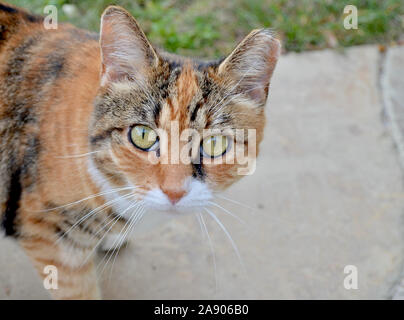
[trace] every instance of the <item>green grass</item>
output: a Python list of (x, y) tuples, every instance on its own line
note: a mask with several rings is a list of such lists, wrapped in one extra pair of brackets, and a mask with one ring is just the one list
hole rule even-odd
[(80, 27), (92, 30), (99, 30), (99, 17), (108, 4), (117, 4), (123, 6), (135, 16), (153, 43), (171, 52), (203, 57), (215, 57), (229, 52), (240, 39), (253, 29), (265, 27), (273, 28), (282, 40), (284, 50), (289, 51), (298, 51), (318, 49), (330, 47), (343, 47), (371, 43), (388, 43), (396, 41), (404, 34), (404, 5), (402, 0), (352, 0), (348, 2), (358, 7), (358, 30), (345, 30), (343, 26), (345, 2), (330, 0), (226, 0), (119, 0), (113, 1), (97, 0), (9, 0), (10, 3), (27, 8), (37, 13), (42, 13), (45, 5), (54, 4), (61, 9), (64, 4), (76, 4), (79, 14), (69, 18), (59, 9), (59, 21), (68, 21)]

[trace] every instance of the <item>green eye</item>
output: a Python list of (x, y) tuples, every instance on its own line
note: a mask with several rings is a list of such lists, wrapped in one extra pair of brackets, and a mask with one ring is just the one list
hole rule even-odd
[(149, 127), (142, 125), (135, 125), (131, 130), (129, 135), (130, 137), (130, 141), (137, 147), (145, 151), (151, 151), (151, 149), (156, 143), (158, 139), (157, 135), (155, 131)]
[(202, 145), (202, 150), (205, 157), (208, 157), (213, 158), (221, 156), (225, 153), (229, 146), (229, 141), (228, 137), (224, 136), (211, 136), (203, 140)]

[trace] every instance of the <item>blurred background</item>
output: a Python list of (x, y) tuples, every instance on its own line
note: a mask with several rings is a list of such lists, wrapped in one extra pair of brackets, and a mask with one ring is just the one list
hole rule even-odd
[[(255, 174), (243, 179), (227, 191), (224, 198), (215, 200), (220, 206), (213, 209), (229, 232), (232, 241), (215, 222), (205, 217), (210, 238), (203, 234), (194, 216), (179, 217), (144, 233), (135, 232), (131, 243), (102, 276), (104, 297), (112, 299), (215, 299), (375, 299), (404, 298), (404, 46), (404, 5), (402, 0), (351, 0), (347, 1), (269, 0), (181, 0), (121, 1), (91, 0), (8, 0), (14, 4), (42, 14), (46, 4), (56, 4), (60, 19), (97, 32), (101, 13), (108, 4), (116, 3), (128, 9), (140, 23), (153, 43), (171, 52), (200, 57), (218, 57), (229, 53), (239, 40), (253, 29), (264, 27), (274, 28), (282, 42), (284, 53), (280, 58), (272, 80), (267, 109), (268, 122)], [(45, 299), (49, 296), (27, 259), (15, 243), (7, 239), (0, 242), (0, 266), (0, 299)], [(358, 6), (358, 29), (345, 30), (343, 8), (348, 4)], [(354, 289), (345, 286), (345, 266), (355, 266), (358, 277), (358, 288)], [(231, 216), (229, 212), (243, 220), (245, 224)], [(240, 259), (235, 252), (235, 245), (239, 249)]]
[[(282, 40), (284, 51), (299, 51), (374, 43), (390, 43), (400, 40), (403, 28), (404, 5), (402, 0), (352, 0), (348, 1), (320, 0), (209, 0), (114, 0), (9, 0), (10, 3), (24, 7), (42, 15), (43, 9), (47, 4), (55, 4), (59, 9), (59, 20), (71, 22), (77, 26), (95, 31), (99, 30), (99, 17), (108, 4), (117, 4), (123, 6), (133, 14), (154, 44), (171, 52), (201, 57), (218, 57), (231, 51), (235, 42), (240, 40), (253, 29), (265, 27), (273, 28)], [(344, 16), (343, 11), (346, 4), (355, 5), (358, 9), (358, 22), (362, 27), (349, 34), (340, 26)]]

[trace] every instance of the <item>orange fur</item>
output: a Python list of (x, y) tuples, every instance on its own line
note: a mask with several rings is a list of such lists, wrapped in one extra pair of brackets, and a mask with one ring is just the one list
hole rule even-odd
[[(91, 197), (102, 191), (89, 170), (89, 159), (113, 187), (122, 187), (130, 183), (137, 186), (136, 197), (141, 198), (152, 189), (159, 189), (174, 202), (180, 200), (187, 192), (184, 188), (185, 182), (192, 177), (199, 179), (212, 190), (223, 190), (241, 177), (237, 175), (238, 164), (171, 164), (171, 143), (166, 156), (169, 164), (149, 162), (147, 152), (134, 147), (128, 138), (128, 131), (133, 125), (146, 123), (150, 128), (167, 130), (169, 142), (175, 138), (170, 131), (174, 120), (178, 122), (180, 131), (191, 128), (201, 133), (205, 128), (257, 129), (257, 145), (263, 139), (265, 100), (257, 101), (257, 97), (266, 96), (269, 79), (278, 58), (273, 54), (265, 58), (270, 67), (267, 75), (248, 75), (248, 86), (255, 81), (261, 81), (265, 87), (264, 92), (254, 90), (254, 96), (232, 89), (237, 82), (244, 84), (235, 70), (242, 67), (236, 65), (247, 59), (250, 50), (241, 44), (227, 60), (210, 64), (185, 59), (154, 50), (137, 24), (125, 10), (112, 6), (104, 13), (100, 43), (92, 34), (76, 29), (68, 24), (60, 24), (57, 30), (45, 30), (41, 18), (0, 2), (0, 158), (0, 178), (5, 182), (0, 192), (0, 212), (7, 234), (16, 236), (42, 277), (46, 265), (55, 265), (59, 271), (59, 289), (53, 292), (54, 297), (60, 299), (97, 299), (101, 297), (96, 280), (96, 273), (92, 259), (87, 259), (100, 239), (92, 235), (119, 214), (111, 205), (107, 205), (105, 196)], [(263, 30), (252, 34), (246, 43), (276, 50), (280, 45)], [(70, 233), (66, 231), (82, 217), (103, 205), (106, 209), (82, 223)], [(125, 218), (121, 219), (110, 231), (121, 231)], [(137, 48), (125, 47), (119, 55), (114, 52), (131, 43), (137, 43)], [(117, 33), (116, 26), (121, 26), (125, 32)], [(180, 141), (179, 148), (183, 147), (186, 142)], [(119, 195), (129, 194), (120, 190)]]

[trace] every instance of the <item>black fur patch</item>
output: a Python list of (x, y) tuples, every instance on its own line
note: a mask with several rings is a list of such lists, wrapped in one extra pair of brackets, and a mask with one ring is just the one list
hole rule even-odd
[(18, 10), (14, 8), (10, 7), (0, 3), (0, 9), (1, 11), (5, 11), (5, 12), (13, 14), (18, 13)]
[(15, 222), (17, 214), (19, 208), (19, 204), (22, 193), (21, 181), (20, 180), (21, 174), (21, 170), (17, 169), (12, 173), (11, 178), (9, 190), (9, 195), (8, 199), (6, 203), (6, 209), (3, 218), (2, 225), (5, 230), (6, 236), (13, 236), (16, 234), (17, 230), (15, 226)]
[(114, 130), (121, 131), (124, 129), (120, 128), (111, 128), (95, 136), (90, 137), (90, 143), (93, 145), (95, 145), (102, 141), (107, 139), (111, 137), (112, 132), (116, 131)]
[(40, 151), (40, 142), (38, 138), (34, 136), (30, 138), (26, 147), (21, 168), (21, 182), (24, 189), (29, 191), (34, 184), (38, 182), (37, 167), (37, 163), (38, 155)]
[(66, 61), (66, 57), (62, 54), (56, 52), (47, 56), (46, 63), (44, 66), (39, 79), (40, 85), (43, 85), (47, 83), (51, 83), (60, 77), (62, 77), (66, 74), (65, 69)]
[(199, 110), (202, 106), (202, 102), (198, 102), (192, 112), (191, 115), (190, 119), (192, 122), (195, 121), (197, 114)]
[(223, 62), (225, 58), (220, 58), (220, 59), (213, 61), (194, 61), (196, 62), (196, 66), (199, 71), (205, 70), (211, 68), (215, 69)]
[(27, 13), (24, 13), (23, 17), (30, 22), (35, 23), (42, 22), (44, 18), (41, 16), (31, 14)]
[(65, 57), (61, 55), (58, 55), (55, 54), (48, 56), (48, 60), (47, 67), (48, 71), (53, 74), (55, 78), (59, 77), (59, 76), (63, 70), (65, 63)]
[(176, 69), (182, 66), (182, 65), (181, 61), (170, 61), (169, 63), (169, 67), (171, 71)]
[(157, 122), (161, 111), (161, 104), (159, 101), (155, 106), (155, 108), (153, 110), (153, 115), (156, 122)]
[(24, 66), (28, 65), (28, 62), (31, 56), (31, 48), (37, 43), (37, 39), (33, 37), (30, 37), (17, 47), (15, 48), (13, 53), (10, 57), (7, 63), (7, 68), (5, 72), (5, 80), (7, 85), (17, 92), (19, 91), (20, 83), (22, 80), (22, 74)]
[(0, 11), (2, 11), (11, 14), (16, 14), (21, 13), (21, 17), (26, 20), (33, 23), (40, 22), (43, 20), (43, 17), (38, 15), (31, 14), (22, 10), (21, 11), (15, 8), (11, 7), (5, 5), (0, 3)]
[(193, 177), (196, 179), (200, 179), (198, 180), (204, 181), (205, 174), (203, 170), (202, 165), (201, 163), (197, 164), (192, 164), (193, 172)]
[[(3, 160), (3, 169), (0, 175), (6, 179), (2, 195), (4, 200), (1, 225), (5, 230), (6, 236), (18, 236), (18, 231), (17, 222), (21, 196), (24, 190), (32, 186), (36, 181), (36, 160), (39, 148), (39, 141), (32, 132), (28, 135), (25, 131), (27, 127), (31, 125), (35, 128), (37, 119), (35, 112), (34, 103), (30, 99), (30, 92), (26, 92), (21, 89), (21, 83), (26, 80), (24, 73), (32, 54), (32, 47), (37, 44), (39, 37), (31, 37), (26, 39), (15, 48), (8, 60), (4, 72), (4, 81), (0, 83), (0, 89), (3, 101), (7, 107), (3, 112), (3, 116), (1, 120), (5, 123), (5, 129), (3, 132), (2, 146), (0, 155)], [(35, 92), (39, 93), (41, 89), (40, 80), (32, 84), (38, 88)]]

